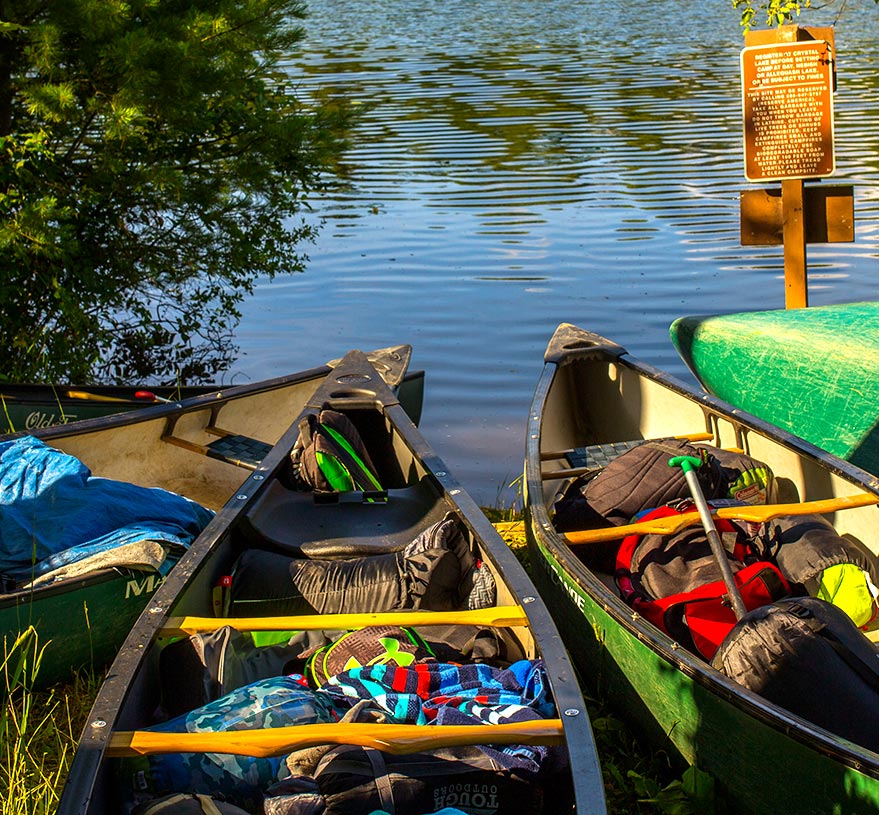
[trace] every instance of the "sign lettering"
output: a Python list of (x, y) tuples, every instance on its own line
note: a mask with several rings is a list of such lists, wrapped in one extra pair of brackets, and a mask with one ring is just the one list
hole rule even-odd
[(813, 178), (831, 175), (835, 169), (832, 96), (833, 80), (831, 48), (825, 40), (805, 41), (746, 47), (741, 53), (745, 155), (745, 177), (751, 181)]

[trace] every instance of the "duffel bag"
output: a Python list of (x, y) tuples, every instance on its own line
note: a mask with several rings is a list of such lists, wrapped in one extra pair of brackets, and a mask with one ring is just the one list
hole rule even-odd
[(466, 746), (398, 756), (365, 747), (345, 745), (330, 749), (319, 761), (313, 776), (295, 776), (269, 789), (264, 806), (265, 815), (361, 815), (365, 813), (384, 812), (399, 815), (425, 815), (450, 806), (471, 813), (489, 812), (498, 815), (543, 812), (544, 797), (542, 786), (536, 782), (539, 764), (526, 757), (527, 748), (519, 747), (521, 755), (515, 757), (488, 747)]
[(833, 733), (874, 751), (879, 750), (879, 651), (842, 610), (818, 598), (800, 597), (780, 600), (746, 614), (729, 633), (712, 660), (714, 667), (751, 691)]

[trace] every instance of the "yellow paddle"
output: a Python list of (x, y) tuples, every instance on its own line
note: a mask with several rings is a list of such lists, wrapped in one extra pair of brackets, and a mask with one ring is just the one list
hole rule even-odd
[(119, 403), (129, 402), (130, 400), (118, 397), (95, 394), (87, 391), (66, 389), (63, 394), (68, 398), (84, 400), (101, 401)]
[(444, 625), (449, 624), (506, 627), (525, 626), (529, 623), (521, 606), (514, 605), (455, 611), (414, 611), (408, 610), (371, 613), (327, 614), (274, 617), (232, 618), (198, 617), (171, 617), (160, 633), (165, 636), (183, 636), (212, 631), (227, 625), (240, 631), (293, 631), (316, 630), (348, 630), (380, 625), (415, 626)]
[[(786, 515), (824, 514), (847, 509), (879, 504), (879, 496), (868, 492), (856, 495), (798, 503), (724, 507), (710, 510), (713, 517), (731, 520), (741, 520), (757, 523), (761, 523)], [(570, 545), (579, 545), (616, 540), (631, 534), (654, 534), (669, 535), (700, 522), (699, 512), (691, 512), (679, 515), (663, 517), (631, 524), (600, 529), (566, 532), (565, 537)]]
[(519, 744), (546, 745), (562, 743), (564, 730), (558, 718), (493, 725), (458, 725), (440, 726), (358, 723), (324, 723), (255, 730), (195, 733), (165, 733), (149, 731), (120, 731), (112, 735), (106, 752), (108, 756), (119, 757), (175, 752), (200, 753), (219, 753), (263, 757), (280, 755), (304, 748), (328, 744), (347, 744), (371, 747), (397, 755), (433, 749), (471, 744)]

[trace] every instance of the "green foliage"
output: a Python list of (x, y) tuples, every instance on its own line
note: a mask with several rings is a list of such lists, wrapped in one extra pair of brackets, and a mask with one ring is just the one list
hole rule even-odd
[(38, 675), (44, 647), (34, 627), (29, 627), (16, 637), (9, 635), (3, 637), (0, 653), (0, 815), (52, 815), (56, 810), (62, 788), (68, 774), (78, 735), (81, 731), (97, 691), (100, 678), (86, 670), (73, 676), (72, 682), (37, 692), (33, 688)]
[[(732, 7), (740, 12), (740, 23), (744, 34), (761, 24), (761, 14), (763, 15), (762, 22), (769, 28), (777, 27), (794, 23), (804, 9), (812, 8), (811, 0), (757, 0), (756, 5), (754, 0), (732, 0)], [(830, 2), (821, 4), (818, 8), (825, 9), (831, 7), (836, 0), (830, 0)], [(839, 0), (840, 11), (845, 7), (845, 0)], [(879, 0), (874, 0), (875, 5), (879, 5)]]
[(296, 0), (6, 0), (0, 7), (0, 299), (2, 373), (11, 380), (124, 381), (148, 378), (197, 382), (229, 367), (237, 350), (229, 342), (243, 297), (252, 292), (257, 277), (302, 270), (305, 258), (297, 247), (313, 236), (300, 214), (338, 153), (349, 115), (344, 105), (330, 100), (306, 104), (294, 94), (294, 78), (283, 71), (283, 60), (301, 41), (304, 6)]
[(630, 771), (629, 778), (641, 800), (655, 805), (663, 815), (715, 815), (716, 803), (713, 777), (691, 765), (685, 771), (681, 779), (673, 781), (662, 788), (655, 780)]
[(41, 815), (55, 811), (60, 787), (60, 772), (65, 772), (74, 743), (60, 736), (54, 720), (61, 712), (58, 700), (54, 699), (45, 707), (37, 703), (31, 692), (31, 685), (38, 671), (42, 650), (37, 640), (36, 631), (31, 627), (12, 641), (4, 636), (0, 658), (0, 746), (0, 815)]
[(811, 0), (762, 0), (755, 5), (753, 0), (732, 0), (733, 8), (739, 11), (741, 16), (741, 25), (744, 33), (759, 25), (761, 12), (765, 15), (765, 23), (768, 28), (792, 23), (800, 14), (802, 9), (811, 8)]

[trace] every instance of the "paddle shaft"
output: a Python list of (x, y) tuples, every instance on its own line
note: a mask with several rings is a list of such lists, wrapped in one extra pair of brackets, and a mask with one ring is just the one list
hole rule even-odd
[(721, 572), (730, 597), (731, 604), (737, 619), (741, 619), (747, 611), (737, 585), (724, 548), (703, 493), (694, 468), (701, 465), (701, 460), (691, 456), (680, 456), (669, 459), (669, 466), (680, 466), (682, 470), (698, 512), (710, 546)]

